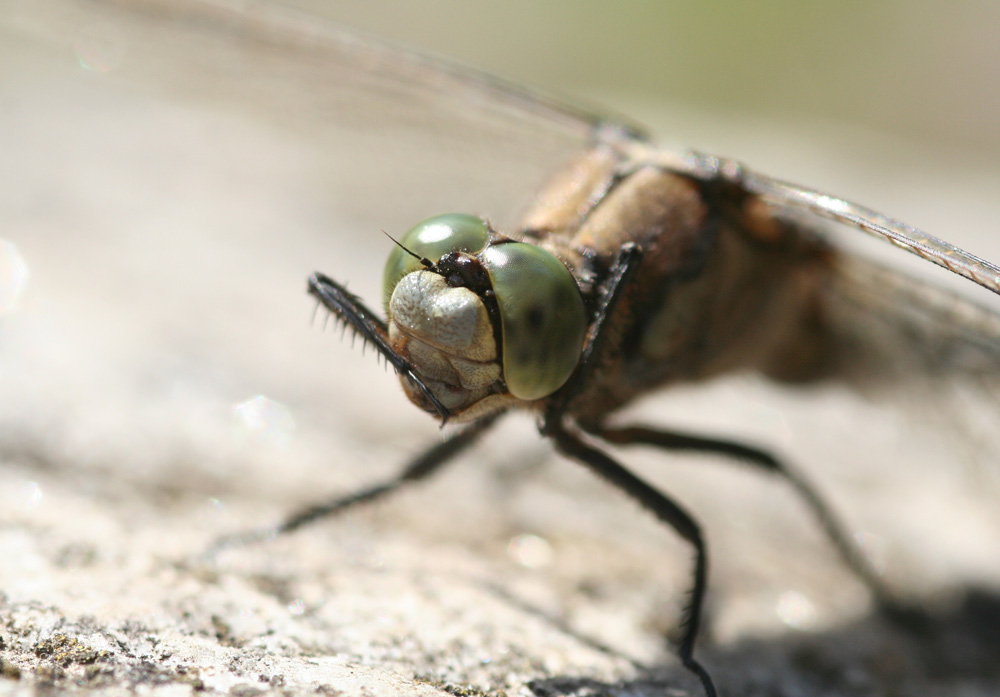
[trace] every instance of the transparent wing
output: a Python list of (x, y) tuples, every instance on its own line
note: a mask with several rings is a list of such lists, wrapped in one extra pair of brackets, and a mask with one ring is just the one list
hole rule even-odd
[(803, 210), (856, 228), (866, 233), (883, 239), (900, 248), (976, 283), (991, 292), (1000, 294), (1000, 267), (954, 246), (923, 231), (858, 204), (800, 186), (781, 181), (744, 169), (738, 177), (745, 188), (780, 206)]
[(994, 426), (1000, 418), (1000, 315), (989, 308), (922, 280), (847, 254), (839, 260), (827, 296), (827, 304), (838, 335), (846, 350), (837, 374), (860, 393), (878, 401), (890, 399), (895, 406), (916, 417), (912, 428), (936, 434), (949, 451), (948, 460), (975, 473), (974, 481), (990, 480), (993, 491), (1000, 483), (1000, 434)]
[(783, 181), (757, 172), (736, 161), (693, 151), (683, 152), (662, 151), (646, 143), (632, 140), (623, 140), (620, 145), (637, 161), (655, 162), (661, 166), (706, 181), (727, 182), (760, 196), (778, 208), (804, 212), (853, 227), (972, 281), (993, 293), (1000, 294), (1000, 267), (912, 226), (856, 203), (800, 185)]

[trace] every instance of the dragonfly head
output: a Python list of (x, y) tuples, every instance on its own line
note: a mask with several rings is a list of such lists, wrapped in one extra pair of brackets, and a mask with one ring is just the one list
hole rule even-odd
[[(408, 360), (430, 391), (460, 421), (467, 421), (513, 404), (541, 399), (558, 390), (573, 372), (581, 354), (587, 322), (583, 301), (573, 276), (556, 256), (537, 246), (511, 240), (495, 233), (483, 219), (466, 214), (448, 214), (423, 221), (403, 236), (387, 261), (384, 277), (385, 304), (391, 349)], [(401, 382), (413, 402), (425, 408), (426, 399), (405, 375)]]

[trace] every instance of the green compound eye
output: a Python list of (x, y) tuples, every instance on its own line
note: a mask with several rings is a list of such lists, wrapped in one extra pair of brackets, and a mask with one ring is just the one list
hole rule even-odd
[[(459, 213), (453, 213), (432, 217), (418, 224), (407, 232), (399, 241), (401, 245), (415, 254), (436, 263), (441, 257), (450, 252), (464, 252), (475, 255), (487, 246), (489, 234), (487, 223), (477, 216)], [(424, 268), (418, 260), (398, 246), (394, 246), (388, 258), (383, 275), (383, 287), (384, 303), (386, 308), (398, 281), (407, 274)]]
[(574, 278), (557, 257), (542, 248), (527, 243), (509, 243), (490, 246), (479, 256), (489, 274), (500, 312), (503, 337), (503, 365), (505, 381), (511, 394), (523, 400), (539, 399), (552, 393), (564, 384), (575, 368), (581, 354), (587, 323), (585, 308)]

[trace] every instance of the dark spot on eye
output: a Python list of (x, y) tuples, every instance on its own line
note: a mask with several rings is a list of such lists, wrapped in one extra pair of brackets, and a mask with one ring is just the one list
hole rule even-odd
[(528, 326), (533, 330), (537, 331), (542, 327), (545, 316), (544, 310), (540, 305), (535, 305), (528, 310), (527, 319)]

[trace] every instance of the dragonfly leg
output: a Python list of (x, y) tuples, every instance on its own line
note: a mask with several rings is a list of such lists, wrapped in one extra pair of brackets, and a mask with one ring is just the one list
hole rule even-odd
[(633, 242), (623, 244), (615, 261), (609, 272), (605, 290), (594, 314), (595, 318), (588, 331), (578, 367), (569, 380), (550, 400), (546, 408), (547, 420), (557, 420), (565, 412), (568, 404), (589, 383), (593, 373), (599, 363), (604, 346), (609, 339), (605, 330), (608, 320), (612, 317), (628, 286), (628, 281), (639, 266), (644, 253), (639, 246)]
[(228, 535), (216, 541), (209, 549), (208, 554), (213, 554), (225, 548), (235, 547), (266, 540), (288, 533), (323, 519), (337, 515), (353, 507), (383, 498), (408, 484), (424, 479), (439, 469), (476, 442), (498, 419), (504, 412), (498, 412), (483, 417), (452, 436), (428, 449), (412, 461), (396, 476), (388, 480), (337, 498), (308, 507), (290, 516), (275, 526)]
[(740, 461), (784, 479), (806, 504), (848, 567), (870, 590), (881, 608), (889, 617), (909, 625), (919, 625), (922, 619), (921, 612), (899, 601), (885, 585), (881, 577), (855, 543), (831, 507), (802, 473), (765, 450), (732, 441), (639, 426), (603, 427), (591, 429), (593, 434), (610, 443), (625, 445), (648, 445), (674, 451), (689, 451), (718, 454)]
[(563, 426), (559, 418), (545, 418), (540, 429), (544, 435), (552, 439), (558, 451), (588, 468), (614, 486), (626, 493), (663, 522), (669, 525), (694, 548), (695, 555), (692, 588), (689, 601), (683, 610), (681, 632), (678, 653), (684, 667), (697, 676), (707, 697), (717, 697), (717, 692), (707, 670), (694, 657), (694, 648), (700, 624), (707, 585), (708, 561), (706, 544), (699, 526), (692, 516), (670, 498), (629, 471), (604, 452), (586, 443)]

